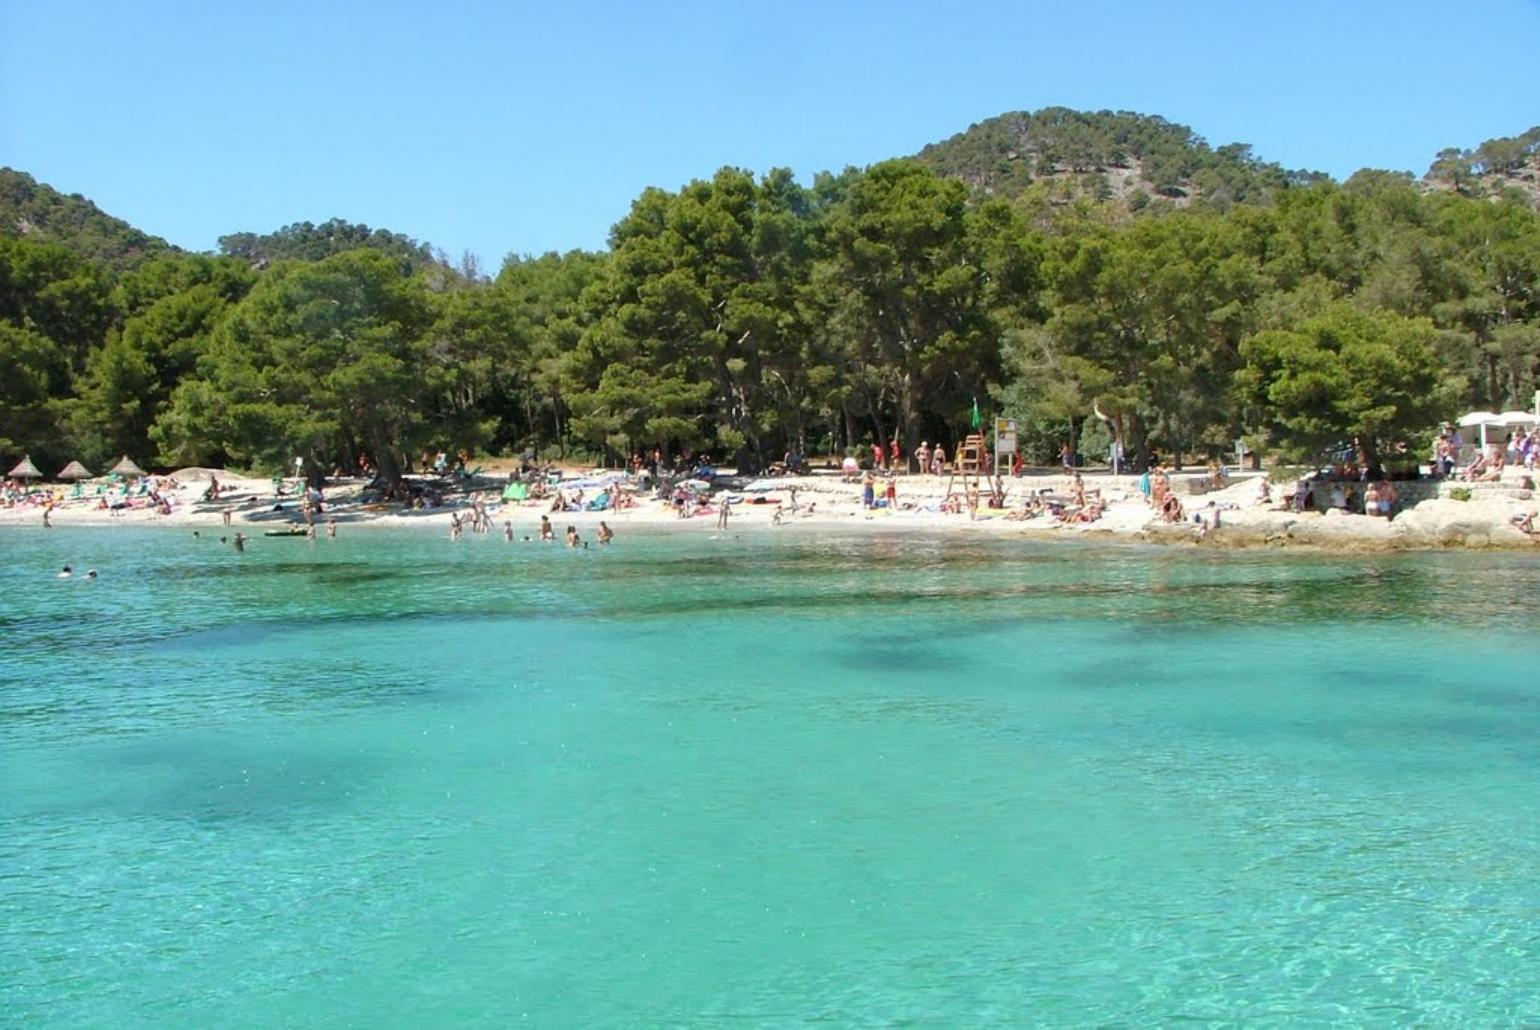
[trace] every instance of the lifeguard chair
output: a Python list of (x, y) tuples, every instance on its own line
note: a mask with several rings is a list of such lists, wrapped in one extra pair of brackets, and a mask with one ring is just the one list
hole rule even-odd
[(988, 449), (984, 435), (980, 433), (969, 434), (957, 449), (947, 487), (947, 500), (958, 498), (960, 505), (965, 502), (969, 492), (980, 498), (984, 492), (981, 477), (988, 472)]

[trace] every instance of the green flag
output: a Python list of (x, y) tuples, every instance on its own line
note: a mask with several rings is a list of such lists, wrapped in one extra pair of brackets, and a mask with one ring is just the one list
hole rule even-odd
[(978, 430), (981, 426), (981, 420), (980, 413), (976, 397), (973, 400), (971, 419), (971, 429)]

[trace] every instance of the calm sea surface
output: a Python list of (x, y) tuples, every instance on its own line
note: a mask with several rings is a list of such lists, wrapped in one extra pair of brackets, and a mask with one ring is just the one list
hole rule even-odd
[[(724, 538), (627, 534), (603, 551), (347, 527), (337, 541), (255, 539), (244, 556), (182, 530), (0, 531), (0, 1021), (17, 1025), (168, 1026), (757, 1023), (1156, 1023), (1181, 1019), (1453, 1025), (1540, 1021), (1540, 673), (1535, 666), (1540, 560), (1526, 555), (1313, 556), (758, 532)], [(51, 578), (64, 562), (101, 570), (97, 583)]]

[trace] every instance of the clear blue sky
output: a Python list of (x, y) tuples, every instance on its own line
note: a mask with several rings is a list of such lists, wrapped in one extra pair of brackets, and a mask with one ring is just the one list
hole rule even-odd
[(0, 0), (0, 160), (187, 248), (212, 249), (219, 235), (335, 216), (405, 233), (458, 254), (470, 249), (493, 271), (506, 253), (603, 246), (609, 229), (645, 185), (673, 188), (729, 164), (760, 171), (785, 165), (801, 176), (906, 154), (998, 113), (1057, 105), (1154, 113), (1191, 126), (1212, 143), (1247, 141), (1265, 159), (1344, 176), (1362, 166), (1424, 171), (1437, 149), (1515, 133), (1540, 122), (1540, 90), (1535, 86), (1540, 0), (1267, 2), (1033, 3), (839, 2), (461, 2), (457, 3)]

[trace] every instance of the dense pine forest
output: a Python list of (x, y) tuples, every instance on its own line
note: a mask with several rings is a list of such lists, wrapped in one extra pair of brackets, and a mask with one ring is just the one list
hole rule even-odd
[(1053, 110), (997, 117), (911, 158), (819, 175), (807, 186), (781, 168), (760, 174), (728, 167), (675, 191), (647, 188), (612, 229), (607, 250), (509, 258), (493, 277), (403, 235), (339, 221), (223, 236), (218, 254), (187, 253), (11, 169), (0, 170), (0, 459), (30, 454), (48, 472), (77, 457), (94, 466), (125, 452), (143, 463), (273, 469), (304, 455), (312, 467), (349, 469), (366, 452), (388, 476), (411, 467), (425, 448), (615, 460), (637, 451), (704, 452), (751, 470), (791, 450), (834, 455), (870, 439), (955, 442), (974, 409), (1018, 417), (1030, 458), (1046, 462), (1066, 440), (1094, 459), (1115, 430), (1133, 459), (1157, 453), (1179, 460), (1230, 452), (1238, 438), (1279, 459), (1311, 459), (1358, 437), (1376, 459), (1422, 447), (1436, 423), (1469, 408), (1531, 408), (1540, 378), (1540, 130), (1436, 155), (1425, 177), (1365, 169), (1343, 182), (1262, 162), (1243, 144), (1211, 147), (1186, 127), (1141, 115)]

